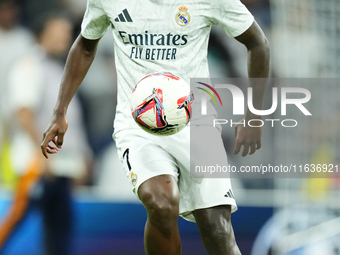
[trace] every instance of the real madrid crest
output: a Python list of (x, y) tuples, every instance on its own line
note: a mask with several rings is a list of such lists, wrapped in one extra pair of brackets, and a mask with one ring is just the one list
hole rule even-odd
[(133, 186), (136, 186), (137, 182), (137, 175), (133, 172), (131, 172), (131, 181)]
[(179, 10), (180, 11), (176, 13), (175, 19), (178, 25), (183, 26), (185, 26), (189, 24), (191, 19), (190, 14), (188, 12), (188, 8), (184, 5), (182, 5), (178, 8)]

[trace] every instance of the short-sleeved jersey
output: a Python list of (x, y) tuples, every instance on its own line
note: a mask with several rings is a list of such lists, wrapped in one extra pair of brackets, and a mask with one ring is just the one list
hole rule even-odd
[(82, 24), (81, 35), (88, 39), (97, 39), (102, 37), (110, 26), (113, 32), (118, 88), (116, 117), (114, 126), (116, 132), (123, 129), (132, 128), (138, 128), (131, 115), (130, 104), (131, 93), (137, 82), (150, 73), (167, 71), (183, 77), (189, 84), (191, 78), (209, 78), (207, 58), (207, 52), (208, 42), (211, 26), (215, 24), (223, 27), (228, 36), (235, 37), (247, 30), (253, 22), (254, 18), (242, 3), (238, 0), (188, 0), (184, 1), (174, 0), (169, 1), (161, 0), (137, 0), (133, 1), (119, 0), (88, 0), (86, 12)]

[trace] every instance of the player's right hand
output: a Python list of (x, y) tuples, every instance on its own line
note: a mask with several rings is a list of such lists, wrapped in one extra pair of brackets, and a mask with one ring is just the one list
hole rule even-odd
[[(260, 126), (254, 126), (252, 127), (248, 125), (248, 121), (249, 120), (245, 119), (235, 126), (235, 138), (236, 142), (233, 153), (237, 155), (240, 151), (242, 146), (243, 146), (243, 150), (242, 151), (241, 156), (251, 155), (255, 153), (255, 151), (260, 149), (261, 147), (262, 127)], [(243, 122), (247, 123), (245, 126), (241, 123)]]
[(68, 124), (65, 116), (57, 116), (53, 115), (52, 119), (49, 124), (49, 125), (43, 135), (43, 139), (41, 144), (41, 148), (42, 154), (46, 157), (44, 158), (48, 158), (48, 154), (53, 154), (58, 152), (58, 150), (62, 148), (62, 145), (64, 140), (64, 136), (68, 127)]

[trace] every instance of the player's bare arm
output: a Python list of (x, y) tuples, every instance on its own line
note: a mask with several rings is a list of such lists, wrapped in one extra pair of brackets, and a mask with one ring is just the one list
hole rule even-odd
[[(264, 98), (266, 88), (267, 80), (269, 73), (269, 64), (270, 52), (267, 40), (263, 32), (255, 20), (249, 29), (235, 39), (245, 45), (248, 51), (248, 75), (250, 79), (250, 85), (253, 89), (253, 105), (255, 109), (262, 110)], [(244, 120), (246, 124), (238, 124), (235, 128), (235, 134), (236, 144), (234, 150), (234, 154), (238, 154), (243, 145), (243, 149), (241, 155), (244, 156), (253, 154), (258, 149), (260, 149), (261, 145), (262, 127), (249, 127), (247, 124), (248, 120), (253, 119), (262, 119), (262, 117), (254, 114), (248, 110)], [(253, 125), (257, 125), (254, 121)], [(262, 78), (260, 79), (253, 79), (255, 78)]]
[[(70, 50), (66, 63), (57, 101), (54, 110), (52, 118), (43, 136), (43, 140), (41, 144), (41, 149), (44, 156), (48, 159), (48, 154), (56, 153), (62, 146), (65, 132), (66, 132), (68, 125), (66, 118), (66, 114), (68, 106), (90, 67), (95, 56), (99, 39), (95, 40), (89, 40), (80, 35), (79, 35), (73, 44)], [(50, 144), (51, 141), (54, 145)]]

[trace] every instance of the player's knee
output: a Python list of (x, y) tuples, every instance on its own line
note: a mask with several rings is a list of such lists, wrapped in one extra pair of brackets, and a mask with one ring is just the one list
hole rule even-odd
[(205, 210), (200, 210), (195, 212), (196, 221), (199, 225), (201, 236), (205, 244), (212, 246), (221, 246), (222, 251), (224, 246), (229, 252), (228, 254), (238, 255), (240, 253), (236, 243), (230, 216), (232, 210), (228, 207), (218, 207), (216, 208), (212, 208)]
[(202, 224), (200, 230), (201, 228), (202, 237), (205, 238), (210, 238), (214, 240), (218, 237), (219, 238), (223, 237), (228, 240), (232, 241), (234, 240), (233, 235), (232, 227), (230, 221), (226, 221), (220, 222), (222, 221), (207, 220), (206, 222)]
[(142, 194), (140, 194), (140, 198), (148, 213), (149, 219), (151, 221), (154, 223), (158, 223), (162, 225), (168, 224), (174, 223), (172, 222), (177, 220), (179, 213), (179, 200), (178, 196), (172, 196), (168, 194), (156, 194), (149, 192), (145, 192)]
[(219, 223), (210, 221), (205, 224), (201, 232), (201, 236), (204, 241), (204, 243), (212, 245), (216, 245), (224, 243), (223, 247), (226, 247), (230, 255), (241, 255), (237, 246), (233, 231), (232, 226), (230, 221), (220, 222)]

